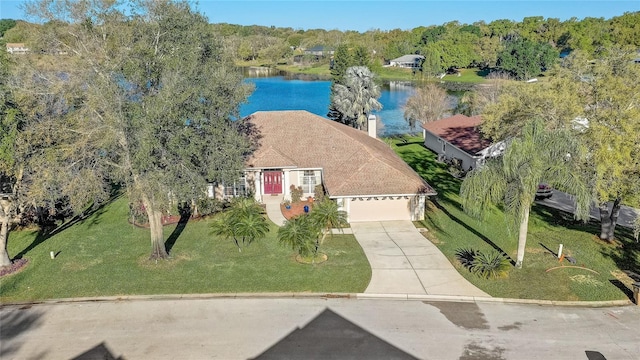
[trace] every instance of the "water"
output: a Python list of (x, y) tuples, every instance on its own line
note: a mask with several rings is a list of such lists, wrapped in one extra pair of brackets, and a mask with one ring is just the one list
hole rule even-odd
[[(255, 90), (246, 103), (240, 107), (240, 116), (245, 117), (257, 111), (288, 110), (305, 110), (326, 118), (329, 110), (331, 81), (307, 76), (299, 76), (292, 74), (274, 73), (265, 71), (255, 72), (257, 71), (245, 72), (245, 81), (255, 84)], [(379, 132), (379, 136), (388, 136), (396, 134), (404, 134), (412, 132), (403, 116), (403, 108), (409, 98), (415, 91), (412, 82), (385, 82), (381, 87), (381, 96), (379, 100), (383, 106), (382, 110), (373, 113), (379, 116), (383, 125)]]

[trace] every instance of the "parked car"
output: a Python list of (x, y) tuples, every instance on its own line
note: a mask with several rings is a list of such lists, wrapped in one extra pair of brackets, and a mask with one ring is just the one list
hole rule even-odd
[(549, 185), (545, 183), (540, 183), (542, 184), (539, 184), (536, 192), (535, 197), (536, 200), (545, 199), (551, 198), (553, 194), (553, 188)]

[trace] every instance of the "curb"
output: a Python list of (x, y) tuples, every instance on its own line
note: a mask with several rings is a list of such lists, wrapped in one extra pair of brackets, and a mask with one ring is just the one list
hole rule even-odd
[(217, 293), (215, 294), (176, 294), (154, 295), (133, 295), (52, 299), (39, 301), (8, 303), (0, 303), (0, 309), (5, 307), (16, 306), (49, 305), (100, 302), (119, 302), (153, 300), (174, 300), (239, 299), (303, 299), (307, 298), (322, 299), (374, 300), (409, 301), (457, 302), (476, 303), (493, 303), (572, 307), (615, 307), (636, 305), (629, 300), (591, 301), (563, 301), (485, 297), (450, 295), (399, 294), (348, 293)]

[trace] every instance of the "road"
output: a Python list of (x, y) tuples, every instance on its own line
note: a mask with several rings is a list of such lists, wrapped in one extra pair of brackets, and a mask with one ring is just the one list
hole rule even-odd
[[(575, 202), (568, 194), (554, 189), (552, 198), (536, 201), (537, 203), (556, 208), (568, 212), (573, 213), (575, 209)], [(632, 227), (634, 220), (638, 215), (638, 210), (627, 206), (622, 206), (620, 210), (618, 221), (618, 225), (628, 227)], [(600, 218), (599, 210), (595, 205), (591, 209), (591, 217), (599, 220)]]
[(587, 359), (638, 359), (640, 352), (640, 307), (630, 306), (603, 308), (551, 306), (473, 302), (444, 302), (385, 300), (326, 299), (311, 297), (306, 299), (278, 298), (143, 300), (7, 306), (0, 309), (2, 338), (0, 358), (5, 359), (248, 359), (463, 359)]

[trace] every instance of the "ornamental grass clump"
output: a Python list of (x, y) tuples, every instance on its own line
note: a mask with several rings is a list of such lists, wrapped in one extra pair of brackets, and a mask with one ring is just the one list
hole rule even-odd
[(510, 262), (503, 253), (494, 250), (490, 252), (486, 253), (470, 248), (464, 248), (456, 251), (456, 256), (463, 266), (467, 268), (471, 272), (480, 277), (486, 279), (492, 279), (504, 277), (506, 276), (510, 267)]

